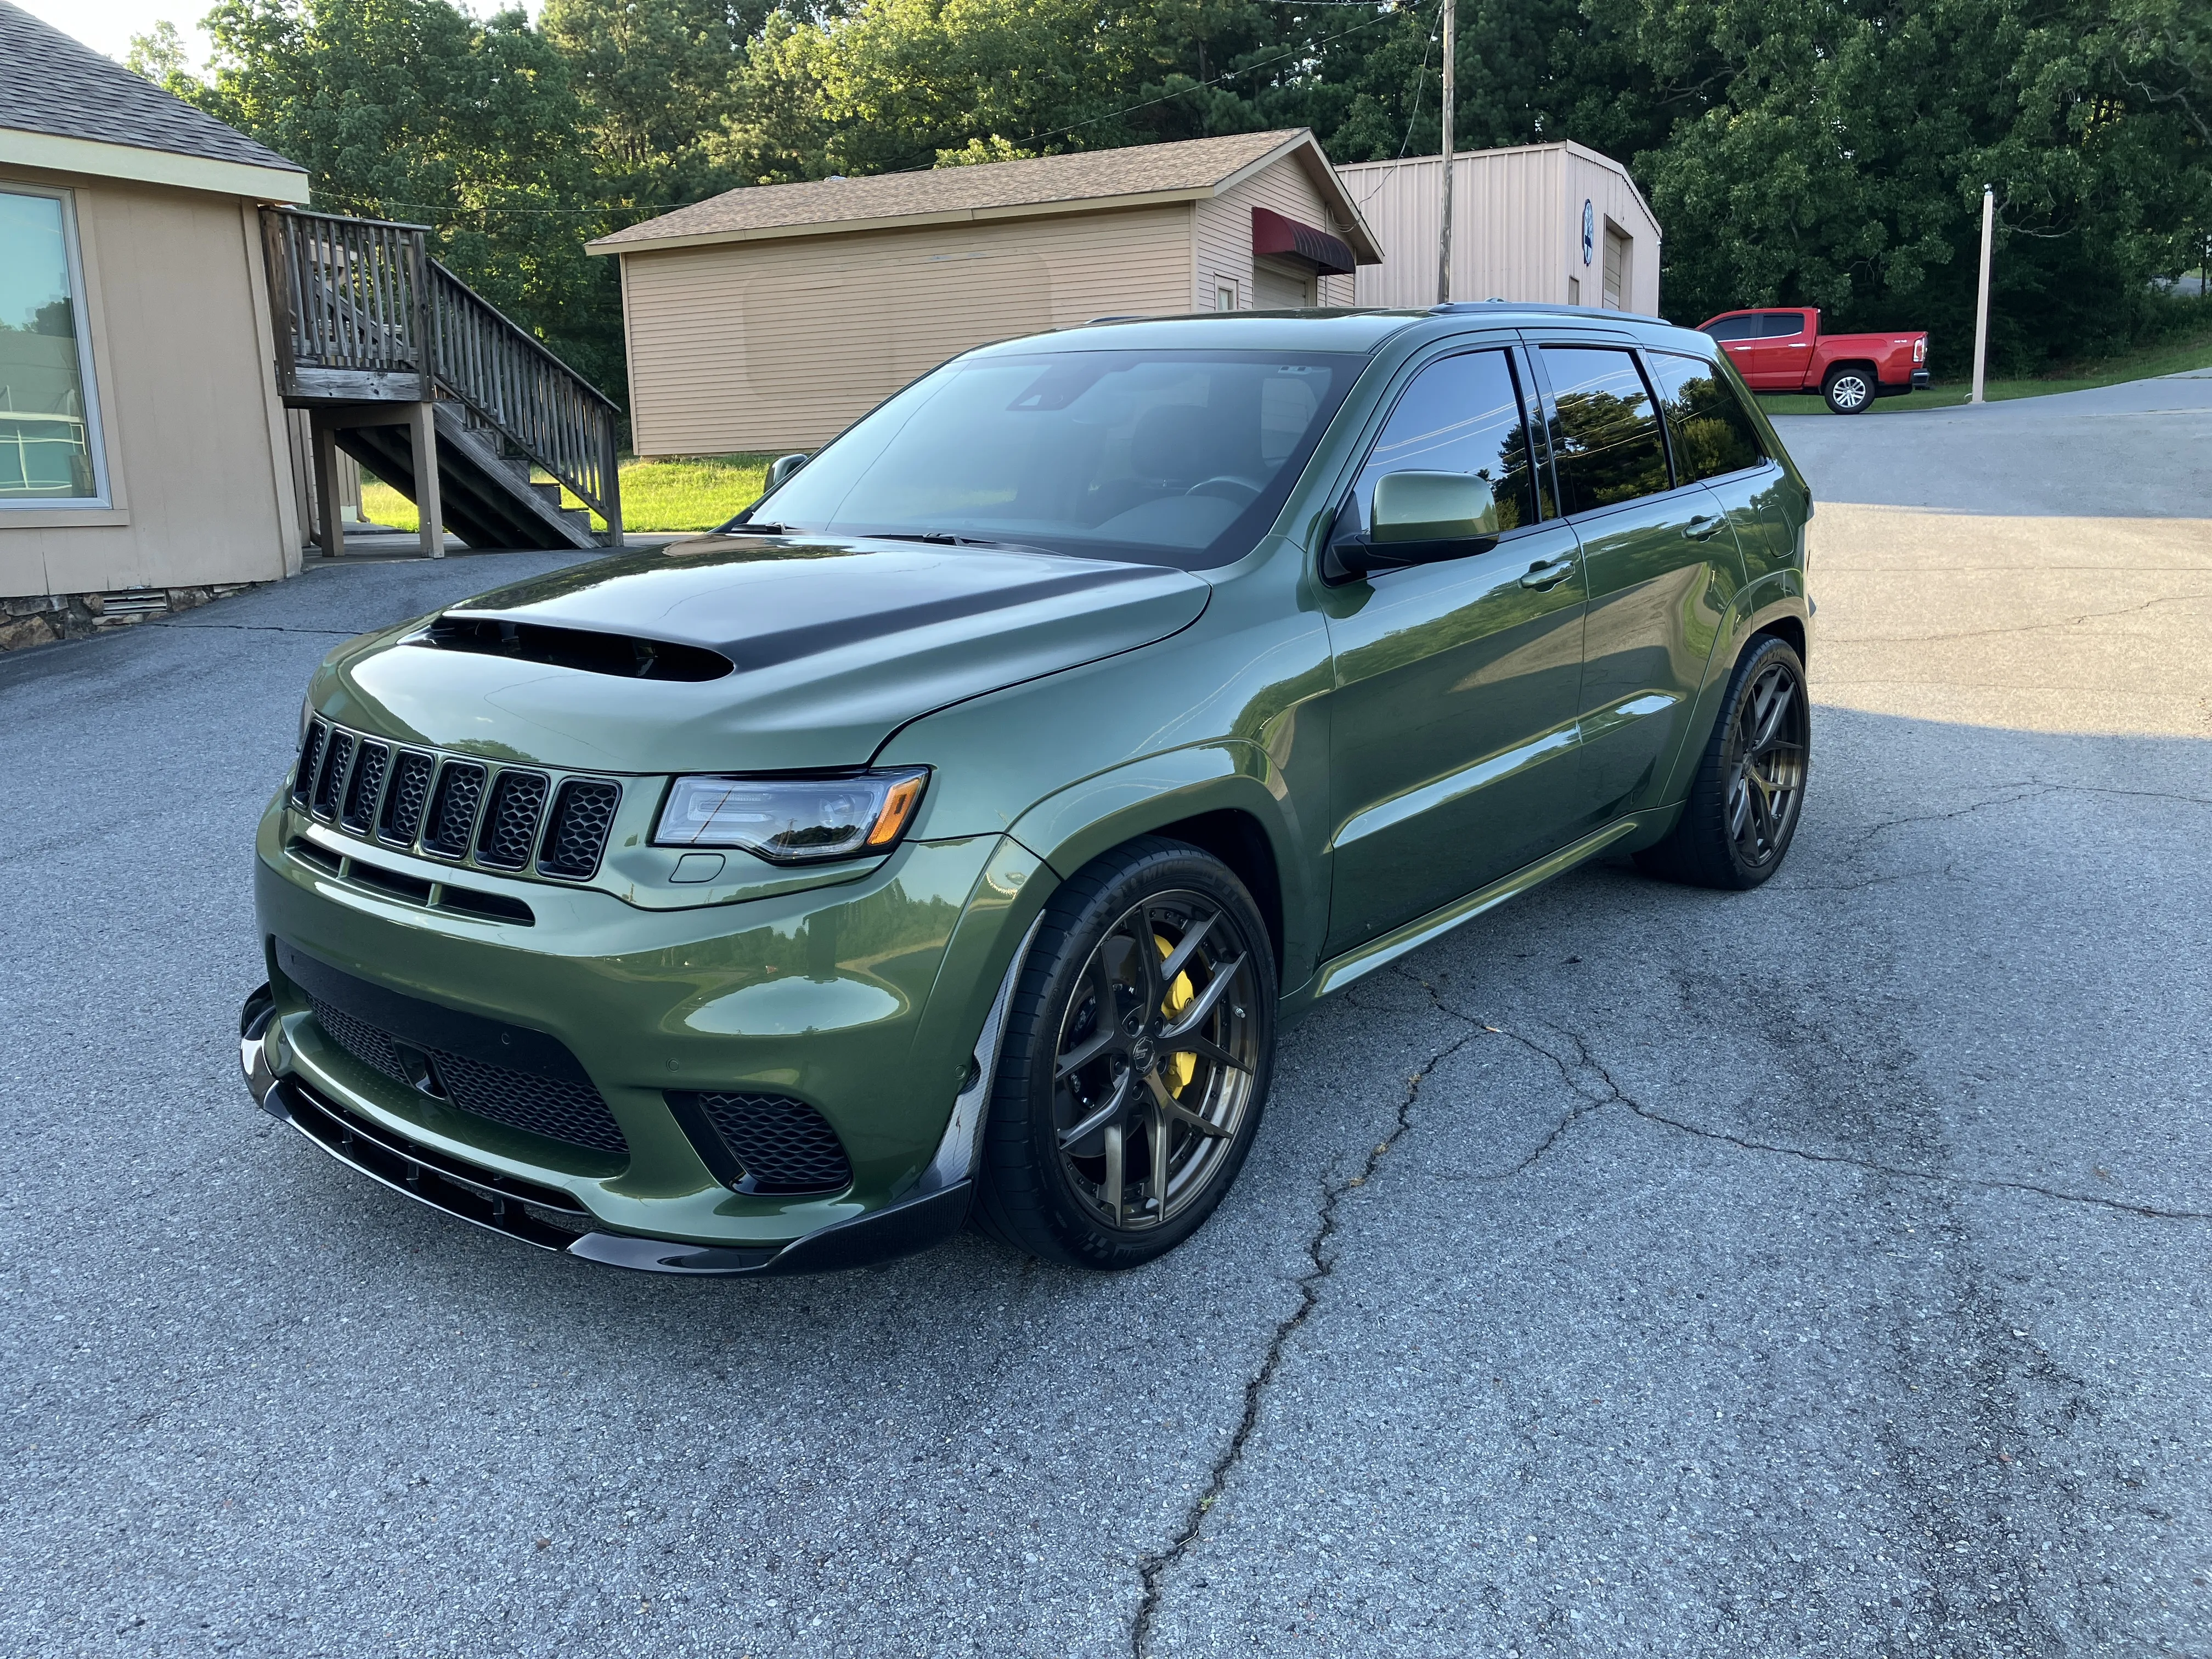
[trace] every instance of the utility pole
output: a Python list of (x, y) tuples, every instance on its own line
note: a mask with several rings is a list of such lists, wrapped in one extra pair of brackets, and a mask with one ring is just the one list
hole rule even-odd
[(1454, 114), (1456, 44), (1456, 0), (1442, 0), (1443, 58), (1441, 100), (1442, 148), (1442, 199), (1440, 224), (1437, 303), (1448, 303), (1451, 297), (1451, 239), (1453, 207)]
[(1980, 404), (1984, 402), (1984, 380), (1991, 274), (1994, 209), (1993, 186), (1985, 184), (1972, 388), (1969, 404)]

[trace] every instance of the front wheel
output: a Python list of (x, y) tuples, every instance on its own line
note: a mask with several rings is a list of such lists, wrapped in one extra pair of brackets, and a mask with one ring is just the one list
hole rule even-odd
[(1129, 1268), (1162, 1255), (1197, 1231), (1232, 1182), (1255, 1138), (1265, 1099), (1274, 1045), (1275, 971), (1267, 930), (1244, 885), (1218, 860), (1189, 845), (1146, 837), (1100, 857), (1053, 895), (1009, 1009), (987, 1131), (975, 1221), (1000, 1240), (1049, 1260), (1100, 1269)]
[(1678, 822), (1667, 838), (1636, 856), (1642, 868), (1666, 878), (1714, 888), (1746, 890), (1762, 884), (1781, 866), (1801, 817), (1809, 758), (1809, 707), (1803, 668), (1796, 652), (1784, 640), (1761, 636), (1738, 665)]
[(1832, 413), (1845, 415), (1863, 412), (1870, 407), (1876, 394), (1872, 375), (1860, 368), (1844, 368), (1832, 370), (1823, 384), (1823, 396)]

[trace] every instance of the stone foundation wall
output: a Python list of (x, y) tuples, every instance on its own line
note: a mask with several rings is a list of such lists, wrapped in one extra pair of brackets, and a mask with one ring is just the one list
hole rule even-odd
[(103, 593), (33, 596), (0, 599), (0, 651), (89, 637), (98, 633), (190, 610), (267, 583), (242, 583), (160, 589), (148, 588)]

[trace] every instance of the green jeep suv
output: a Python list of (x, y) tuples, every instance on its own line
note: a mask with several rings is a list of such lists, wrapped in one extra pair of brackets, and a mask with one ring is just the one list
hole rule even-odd
[(1113, 322), (975, 349), (908, 386), (814, 456), (779, 462), (765, 497), (710, 536), (572, 567), (342, 645), (312, 679), (295, 768), (259, 824), (255, 893), (270, 980), (242, 1011), (241, 1060), (256, 1100), (356, 1169), (456, 1216), (592, 1261), (675, 1273), (771, 1273), (846, 1266), (926, 1247), (969, 1222), (1040, 1256), (1103, 1268), (1141, 1263), (1190, 1235), (1223, 1198), (1257, 1133), (1279, 1030), (1308, 1006), (1544, 879), (1609, 848), (1679, 881), (1748, 889), (1780, 865), (1800, 814), (1808, 766), (1806, 486), (1735, 374), (1701, 334), (1620, 313), (1490, 303), (1417, 313), (1263, 313)]

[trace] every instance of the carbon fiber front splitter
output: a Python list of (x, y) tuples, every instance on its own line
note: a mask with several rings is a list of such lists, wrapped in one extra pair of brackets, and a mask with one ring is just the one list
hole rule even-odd
[(262, 1110), (293, 1126), (328, 1154), (374, 1181), (448, 1214), (543, 1249), (631, 1270), (689, 1276), (767, 1276), (841, 1270), (886, 1261), (930, 1248), (957, 1232), (967, 1218), (973, 1182), (961, 1179), (775, 1247), (718, 1247), (598, 1230), (592, 1218), (568, 1194), (467, 1164), (367, 1120), (268, 1066), (264, 1037), (274, 1012), (273, 997), (265, 984), (247, 999), (240, 1017), (240, 1066), (248, 1091)]

